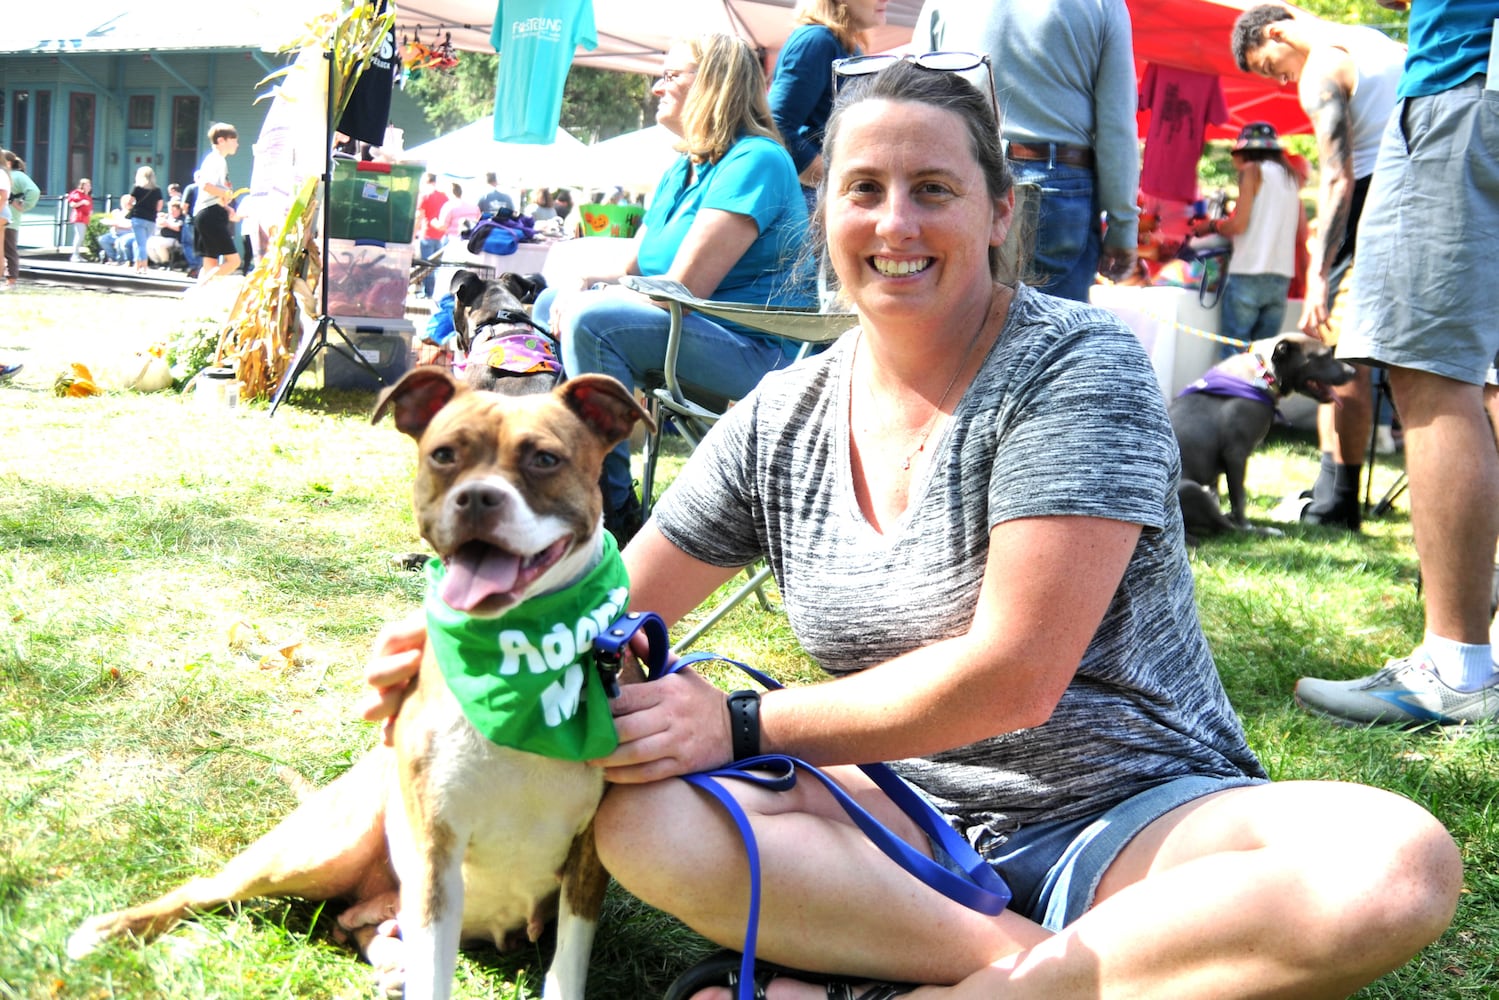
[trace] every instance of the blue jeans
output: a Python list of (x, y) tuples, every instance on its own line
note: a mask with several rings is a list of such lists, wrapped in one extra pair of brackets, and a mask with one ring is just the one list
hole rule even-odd
[(140, 219), (132, 217), (130, 221), (134, 238), (133, 260), (138, 263), (147, 261), (147, 247), (151, 236), (155, 235), (156, 227), (153, 221)]
[(1016, 183), (1034, 184), (1040, 189), (1039, 208), (1029, 273), (1023, 275), (1034, 286), (1051, 295), (1086, 302), (1090, 286), (1094, 283), (1102, 247), (1100, 218), (1101, 207), (1097, 199), (1092, 169), (1062, 164), (1048, 165), (1043, 161), (1010, 161)]
[[(567, 329), (561, 343), (563, 368), (568, 377), (590, 372), (611, 375), (633, 390), (647, 382), (651, 375), (662, 371), (670, 324), (670, 313), (635, 295), (615, 289), (604, 289), (587, 295), (584, 304), (566, 318)], [(730, 400), (745, 397), (766, 372), (787, 365), (794, 353), (779, 338), (750, 335), (724, 327), (700, 314), (686, 314), (677, 371), (686, 387)], [(605, 459), (603, 479), (605, 509), (616, 509), (626, 502), (632, 488), (628, 441), (616, 447)], [(550, 288), (539, 296), (533, 310), (535, 317), (549, 327), (555, 292)]]
[[(422, 238), (419, 242), (419, 254), (424, 259), (430, 259), (444, 244), (445, 240), (441, 238), (435, 239)], [(422, 287), (424, 295), (430, 300), (433, 296), (435, 285), (436, 269), (434, 268), (423, 280)]]
[(133, 232), (127, 232), (120, 230), (108, 230), (99, 236), (99, 243), (104, 259), (108, 261), (129, 263), (133, 260), (135, 239)]
[[(1273, 274), (1241, 274), (1231, 273), (1227, 275), (1221, 301), (1220, 333), (1223, 337), (1248, 342), (1273, 337), (1280, 333), (1286, 306), (1290, 277)], [(1224, 358), (1245, 348), (1222, 344)]]
[(184, 258), (188, 265), (189, 269), (198, 269), (201, 265), (201, 257), (196, 250), (194, 243), (194, 231), (191, 223), (185, 215), (181, 227), (181, 244)]

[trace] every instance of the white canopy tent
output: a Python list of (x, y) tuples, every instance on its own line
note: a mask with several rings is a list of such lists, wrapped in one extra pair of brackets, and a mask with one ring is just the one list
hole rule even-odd
[(502, 185), (521, 187), (542, 186), (552, 187), (586, 182), (588, 167), (585, 155), (589, 147), (559, 127), (552, 143), (542, 145), (498, 142), (493, 139), (493, 115), (487, 116), (440, 137), (406, 150), (401, 159), (411, 162), (423, 161), (430, 172), (462, 179), (483, 177), (487, 172), (494, 172)]
[[(769, 66), (793, 28), (795, 0), (592, 0), (599, 44), (593, 51), (578, 49), (573, 64), (655, 75), (668, 45), (675, 39), (707, 31), (722, 31), (748, 38), (765, 52)], [(418, 31), (428, 44), (450, 32), (454, 46), (467, 51), (491, 51), (490, 34), (496, 9), (495, 0), (411, 0), (398, 4), (398, 31)], [(881, 51), (908, 43), (922, 0), (888, 0), (886, 25), (872, 32), (872, 51)]]
[(584, 156), (588, 164), (587, 189), (611, 191), (615, 186), (650, 193), (679, 155), (673, 147), (678, 138), (663, 126), (654, 125), (587, 146)]

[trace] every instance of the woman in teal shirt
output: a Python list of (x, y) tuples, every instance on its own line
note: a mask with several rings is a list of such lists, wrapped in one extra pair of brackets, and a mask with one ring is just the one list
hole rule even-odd
[[(657, 121), (682, 138), (677, 147), (683, 154), (660, 181), (644, 220), (637, 254), (623, 273), (672, 277), (700, 297), (763, 306), (809, 306), (815, 303), (814, 282), (794, 264), (807, 237), (807, 217), (794, 166), (769, 116), (764, 75), (753, 50), (745, 41), (725, 34), (709, 34), (673, 45), (653, 90), (659, 100)], [(564, 368), (570, 376), (593, 371), (611, 375), (633, 388), (663, 363), (670, 319), (665, 311), (632, 293), (596, 286), (616, 280), (617, 276), (585, 278), (582, 295), (541, 296), (535, 310), (561, 342)], [(795, 353), (795, 344), (737, 325), (688, 314), (677, 368), (688, 388), (735, 400), (748, 393), (766, 371), (786, 365)], [(641, 507), (632, 487), (627, 443), (606, 458), (603, 480), (606, 524), (623, 545), (640, 525)]]

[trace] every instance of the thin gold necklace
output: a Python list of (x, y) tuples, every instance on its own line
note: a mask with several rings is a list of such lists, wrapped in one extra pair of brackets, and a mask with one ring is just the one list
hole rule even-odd
[(987, 325), (992, 314), (995, 294), (991, 287), (991, 297), (978, 327), (971, 338), (959, 363), (945, 388), (924, 428), (917, 446), (905, 456), (901, 466), (902, 470), (909, 471), (913, 460), (918, 454), (922, 453), (936, 423), (942, 414), (942, 409), (959, 377), (969, 360)]

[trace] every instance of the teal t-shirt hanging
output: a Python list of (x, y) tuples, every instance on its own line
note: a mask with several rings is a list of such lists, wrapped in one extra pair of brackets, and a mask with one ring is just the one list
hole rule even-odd
[(496, 141), (535, 144), (554, 143), (559, 121), (565, 83), (577, 46), (592, 50), (597, 46), (592, 0), (499, 0), (491, 34), (491, 44), (499, 55), (493, 137)]
[(496, 744), (560, 759), (591, 760), (612, 753), (618, 742), (606, 693), (592, 657), (593, 639), (628, 608), (628, 579), (615, 542), (606, 531), (604, 559), (582, 580), (563, 591), (532, 598), (498, 618), (476, 618), (448, 607), (438, 595), (445, 570), (438, 559), (427, 564), (426, 611), (428, 640), (448, 685), (475, 729)]

